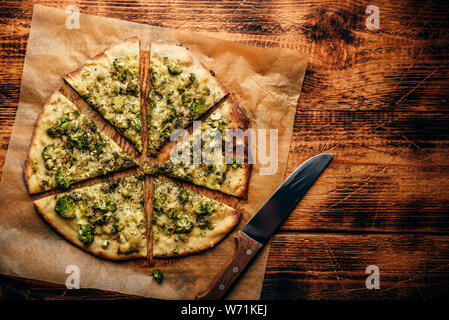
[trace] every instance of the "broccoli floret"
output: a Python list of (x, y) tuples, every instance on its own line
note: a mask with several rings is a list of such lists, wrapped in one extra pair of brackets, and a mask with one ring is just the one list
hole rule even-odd
[(184, 217), (181, 218), (177, 219), (176, 219), (174, 224), (175, 230), (178, 233), (189, 233), (192, 231), (193, 227), (193, 223), (188, 219)]
[(97, 127), (95, 123), (96, 122), (94, 122), (90, 120), (85, 123), (85, 127), (89, 129), (90, 131), (94, 133), (97, 132)]
[(71, 121), (77, 118), (80, 114), (78, 110), (74, 111), (66, 114), (58, 120), (57, 124), (51, 127), (46, 130), (47, 135), (53, 138), (60, 137), (61, 135), (65, 135), (67, 133), (67, 129), (68, 121)]
[(110, 212), (115, 212), (117, 208), (115, 204), (111, 202), (110, 196), (108, 195), (107, 194), (106, 198), (100, 201), (94, 205), (95, 209), (98, 209), (99, 211)]
[(184, 203), (188, 200), (189, 196), (189, 195), (188, 191), (184, 188), (182, 189), (181, 189), (178, 195), (178, 199), (183, 203)]
[(113, 61), (113, 65), (115, 69), (119, 71), (123, 69), (124, 67), (124, 62), (123, 58), (115, 58)]
[(125, 81), (127, 77), (127, 72), (125, 71), (121, 72), (117, 72), (116, 78), (121, 82)]
[(120, 230), (120, 226), (118, 221), (114, 221), (113, 226), (114, 233), (118, 233)]
[(59, 198), (55, 206), (55, 211), (62, 217), (66, 219), (70, 219), (75, 217), (74, 211), (75, 201), (71, 196), (64, 196), (60, 198)]
[(139, 93), (139, 86), (137, 84), (129, 83), (127, 86), (126, 90), (126, 94), (131, 95), (137, 97), (138, 97)]
[(152, 272), (152, 274), (155, 280), (159, 283), (161, 283), (163, 281), (164, 277), (163, 273), (161, 273), (163, 272), (157, 269), (154, 269)]
[(153, 207), (155, 211), (159, 211), (161, 210), (161, 206), (155, 197), (153, 200)]
[(82, 225), (80, 228), (79, 238), (82, 243), (87, 246), (91, 245), (94, 239), (95, 234), (94, 227), (90, 225)]
[(206, 109), (204, 102), (200, 101), (196, 102), (194, 102), (190, 107), (190, 115), (192, 119), (195, 119), (199, 117)]
[(201, 229), (208, 228), (208, 229), (212, 229), (212, 225), (208, 219), (210, 215), (212, 210), (211, 206), (207, 203), (202, 203), (201, 205), (200, 203), (199, 213), (196, 218), (196, 221), (198, 225)]
[(74, 133), (69, 136), (69, 138), (72, 143), (77, 149), (82, 150), (87, 148), (88, 146), (88, 136), (84, 130), (80, 128), (78, 128)]
[(71, 177), (61, 170), (59, 169), (56, 174), (55, 179), (57, 186), (61, 188), (62, 189), (66, 190), (70, 187), (71, 183)]
[(51, 137), (54, 138), (59, 137), (65, 133), (66, 126), (64, 125), (62, 126), (54, 126), (50, 127), (46, 130), (46, 134)]
[(52, 145), (48, 145), (46, 146), (45, 146), (41, 154), (44, 161), (44, 163), (45, 167), (49, 170), (53, 169), (55, 165), (54, 161), (52, 158), (52, 153), (54, 150), (54, 146)]
[(187, 105), (189, 102), (189, 97), (188, 93), (184, 92), (183, 92), (181, 96), (182, 103), (185, 105)]
[(207, 203), (201, 203), (200, 206), (200, 213), (203, 214), (207, 215), (211, 213), (211, 208), (209, 204)]
[(127, 77), (127, 71), (125, 68), (125, 63), (123, 58), (117, 58), (113, 60), (113, 65), (116, 71), (116, 78), (121, 82), (123, 82)]
[(173, 67), (169, 65), (167, 68), (168, 72), (172, 75), (178, 75), (182, 73), (182, 71), (179, 67), (175, 66), (173, 66)]

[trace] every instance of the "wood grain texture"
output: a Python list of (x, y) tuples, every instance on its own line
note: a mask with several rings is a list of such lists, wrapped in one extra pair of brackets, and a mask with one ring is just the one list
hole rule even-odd
[[(445, 236), (410, 234), (400, 236), (389, 234), (309, 234), (288, 233), (276, 235), (272, 242), (263, 295), (267, 299), (349, 299), (353, 300), (372, 299), (429, 299), (447, 297), (449, 289), (449, 239)], [(365, 283), (368, 276), (365, 269), (371, 265), (377, 266), (380, 271), (380, 289), (367, 289)]]
[[(298, 104), (287, 174), (308, 157), (324, 151), (336, 153), (333, 161), (288, 219), (272, 242), (262, 298), (340, 298), (357, 299), (449, 297), (447, 243), (449, 228), (449, 128), (448, 124), (449, 82), (449, 3), (442, 1), (382, 0), (375, 3), (380, 8), (380, 29), (371, 31), (365, 27), (365, 9), (372, 2), (349, 0), (332, 1), (328, 0), (306, 1), (287, 0), (257, 1), (252, 0), (232, 1), (101, 1), (93, 3), (88, 1), (34, 1), (40, 4), (62, 8), (75, 4), (85, 13), (198, 32), (260, 47), (285, 47), (309, 52), (311, 57)], [(5, 158), (19, 97), (20, 82), (32, 14), (33, 2), (12, 0), (0, 3), (0, 70), (0, 174)], [(24, 280), (0, 277), (2, 297), (47, 298), (94, 298), (101, 294), (105, 298), (122, 298), (122, 295), (91, 290), (71, 291), (51, 285)], [(380, 291), (366, 290), (363, 286), (366, 265), (377, 263), (381, 269), (381, 276), (385, 285)]]

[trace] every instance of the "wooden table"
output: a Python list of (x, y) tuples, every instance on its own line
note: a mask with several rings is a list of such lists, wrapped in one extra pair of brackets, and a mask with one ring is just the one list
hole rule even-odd
[[(376, 1), (380, 14), (380, 29), (369, 30), (364, 23), (370, 14), (364, 13), (371, 1), (307, 1), (291, 0), (255, 1), (136, 1), (129, 2), (100, 0), (95, 3), (87, 1), (34, 1), (44, 5), (65, 8), (69, 5), (77, 5), (81, 12), (167, 27), (201, 32), (254, 46), (269, 47), (281, 46), (308, 52), (311, 56), (297, 110), (287, 172), (291, 172), (303, 160), (320, 152), (333, 152), (336, 156), (331, 164), (284, 224), (272, 241), (262, 295), (263, 299), (425, 299), (449, 297), (449, 14), (449, 4), (442, 1)], [(21, 75), (30, 27), (33, 3), (29, 1), (3, 1), (0, 5), (1, 28), (0, 93), (0, 171), (4, 163), (18, 102)], [(0, 281), (0, 296), (37, 299), (88, 298), (136, 298), (97, 290), (69, 290), (57, 285), (1, 276)], [(371, 264), (380, 269), (380, 289), (369, 290), (365, 287), (366, 269)]]

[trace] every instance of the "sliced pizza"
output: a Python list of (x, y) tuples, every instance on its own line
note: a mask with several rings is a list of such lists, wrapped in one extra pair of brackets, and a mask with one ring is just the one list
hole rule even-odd
[(56, 91), (50, 97), (44, 107), (36, 125), (24, 170), (26, 184), (30, 193), (32, 194), (56, 188), (68, 189), (71, 184), (102, 175), (136, 166), (137, 162), (133, 159), (107, 135), (98, 129), (94, 121), (84, 114), (60, 92)]
[(220, 241), (238, 224), (241, 214), (234, 209), (217, 201), (201, 195), (191, 190), (174, 183), (164, 178), (158, 177), (153, 180), (154, 187), (153, 210), (153, 256), (157, 258), (166, 257), (175, 257), (199, 252), (210, 248), (214, 246)]
[(54, 195), (34, 201), (33, 203), (40, 214), (55, 230), (72, 243), (86, 251), (101, 257), (114, 260), (121, 260), (137, 258), (145, 258), (147, 254), (146, 229), (146, 216), (144, 210), (144, 182), (142, 173), (131, 176), (73, 190), (69, 192)]
[(150, 57), (150, 87), (148, 101), (148, 154), (154, 157), (164, 144), (168, 141), (173, 130), (186, 127), (206, 112), (227, 95), (227, 91), (214, 76), (214, 72), (208, 69), (186, 48), (173, 44), (162, 42), (152, 41)]
[[(200, 130), (196, 130), (186, 139), (172, 150), (170, 158), (158, 167), (160, 172), (172, 177), (227, 194), (243, 198), (247, 198), (248, 185), (251, 166), (248, 162), (248, 139), (243, 136), (248, 126), (248, 121), (243, 112), (233, 100), (229, 97), (218, 106), (201, 124)], [(201, 155), (200, 161), (195, 161), (195, 149), (196, 141), (201, 141), (200, 151)], [(226, 157), (226, 139), (232, 148)], [(215, 146), (220, 147), (215, 150)], [(240, 154), (236, 151), (240, 149)], [(188, 158), (183, 158), (186, 154)]]
[(140, 89), (140, 46), (138, 38), (130, 38), (105, 50), (104, 52), (92, 58), (79, 68), (63, 76), (63, 77), (88, 103), (93, 108), (105, 119), (121, 133), (125, 138), (129, 140), (138, 151), (142, 153), (141, 116)]

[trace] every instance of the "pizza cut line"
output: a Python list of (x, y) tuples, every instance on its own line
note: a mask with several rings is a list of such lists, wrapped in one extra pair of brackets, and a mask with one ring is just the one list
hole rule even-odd
[[(246, 198), (251, 165), (244, 163), (224, 164), (224, 153), (218, 153), (219, 163), (210, 165), (175, 165), (168, 160), (158, 165), (157, 169), (136, 174), (76, 189), (70, 188), (74, 183), (138, 166), (137, 162), (132, 158), (61, 93), (57, 91), (49, 98), (37, 122), (24, 171), (25, 181), (31, 194), (58, 188), (66, 191), (33, 201), (35, 207), (44, 220), (67, 240), (89, 253), (111, 260), (148, 258), (147, 232), (151, 231), (153, 257), (159, 258), (183, 256), (203, 251), (213, 247), (229, 234), (240, 221), (241, 213), (221, 202), (202, 195), (163, 175), (241, 198)], [(228, 96), (228, 92), (196, 56), (184, 47), (160, 41), (151, 41), (148, 106), (148, 156), (155, 157), (166, 143), (174, 130), (187, 128), (196, 119), (205, 118), (200, 131), (216, 130), (222, 133), (227, 129), (246, 129), (249, 123), (242, 109)], [(87, 103), (105, 119), (138, 150), (142, 152), (140, 89), (140, 41), (136, 38), (130, 38), (107, 49), (76, 70), (63, 76), (67, 83), (85, 99)], [(152, 226), (149, 231), (145, 209), (144, 173), (153, 175)], [(224, 134), (221, 143), (227, 138)], [(183, 148), (191, 147), (184, 143)], [(186, 143), (191, 143), (191, 136)]]

